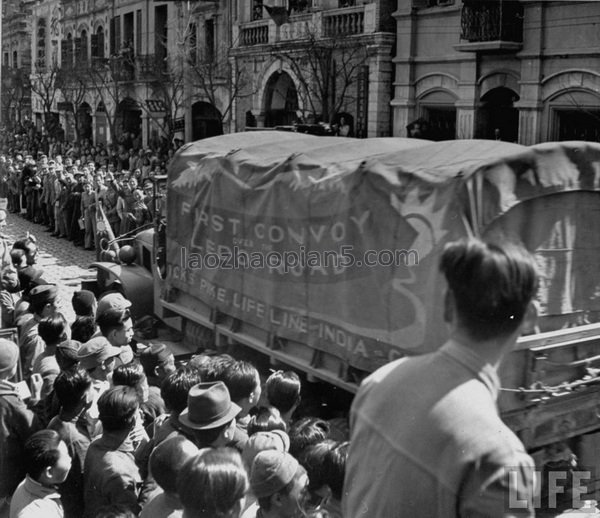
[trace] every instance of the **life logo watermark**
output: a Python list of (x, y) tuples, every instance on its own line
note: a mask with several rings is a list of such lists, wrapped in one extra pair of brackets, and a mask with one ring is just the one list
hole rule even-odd
[(531, 471), (526, 476), (522, 467), (507, 468), (508, 482), (508, 508), (514, 511), (532, 509), (560, 510), (576, 508), (578, 515), (587, 514), (591, 516), (600, 516), (595, 500), (590, 499), (588, 488), (594, 481), (591, 471), (583, 470), (557, 470), (545, 471), (537, 470), (533, 471), (534, 485), (529, 484), (526, 479), (530, 479)]

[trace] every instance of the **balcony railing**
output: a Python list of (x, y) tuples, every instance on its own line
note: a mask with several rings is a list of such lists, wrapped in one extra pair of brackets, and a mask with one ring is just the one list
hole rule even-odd
[(320, 10), (314, 10), (310, 12), (290, 15), (285, 24), (278, 25), (275, 20), (268, 17), (264, 19), (240, 23), (239, 28), (239, 47), (266, 44), (275, 44), (304, 39), (311, 35), (321, 38), (332, 38), (373, 33), (383, 30), (377, 19), (377, 5), (372, 3), (362, 5)]
[(323, 12), (323, 37), (332, 37), (361, 34), (364, 32), (364, 22), (365, 14), (363, 5), (362, 6), (351, 7), (339, 9), (329, 12)]
[(147, 55), (140, 55), (135, 57), (135, 59), (137, 70), (137, 78), (141, 80), (155, 78), (159, 76), (164, 76), (168, 71), (165, 60), (161, 55), (149, 54)]
[(266, 20), (257, 20), (244, 25), (240, 31), (240, 46), (249, 46), (269, 43), (269, 22)]
[(461, 39), (470, 42), (488, 42), (499, 41), (521, 43), (523, 39), (523, 6), (516, 0), (463, 0), (464, 4), (461, 13)]

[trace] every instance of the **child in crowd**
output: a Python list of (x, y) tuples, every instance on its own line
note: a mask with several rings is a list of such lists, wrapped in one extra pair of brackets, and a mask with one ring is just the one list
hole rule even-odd
[(147, 206), (144, 202), (144, 194), (142, 190), (137, 189), (133, 191), (133, 199), (132, 212), (134, 216), (135, 220), (135, 226), (139, 227), (143, 225), (152, 221), (152, 217), (149, 210)]
[(71, 466), (71, 460), (65, 443), (61, 439), (58, 433), (53, 430), (41, 430), (28, 438), (24, 445), (23, 454), (24, 465), (27, 475), (17, 488), (12, 498), (10, 506), (10, 518), (63, 518), (64, 515), (60, 495), (57, 491), (57, 486), (63, 483), (67, 477)]
[(265, 387), (267, 399), (270, 405), (278, 409), (284, 421), (289, 427), (292, 419), (292, 415), (300, 403), (301, 399), (301, 384), (299, 376), (294, 371), (275, 371), (266, 381)]
[(177, 481), (177, 490), (184, 509), (183, 518), (212, 518), (216, 517), (239, 518), (244, 505), (245, 494), (248, 488), (248, 478), (237, 451), (227, 448), (206, 448), (187, 462), (180, 471)]

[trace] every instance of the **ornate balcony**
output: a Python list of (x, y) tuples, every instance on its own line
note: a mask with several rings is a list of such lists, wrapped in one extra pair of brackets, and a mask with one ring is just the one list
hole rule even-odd
[(168, 72), (165, 60), (160, 56), (153, 54), (149, 54), (147, 55), (140, 55), (135, 57), (137, 72), (137, 79), (141, 80), (154, 79), (158, 77), (163, 77)]
[(463, 0), (463, 5), (461, 13), (461, 39), (469, 43), (461, 43), (455, 46), (456, 50), (469, 52), (476, 51), (503, 51), (512, 50), (516, 51), (522, 49), (523, 33), (523, 8), (519, 1), (513, 0)]
[(323, 37), (334, 37), (341, 36), (362, 34), (364, 30), (365, 13), (364, 6), (359, 6), (339, 9), (329, 12), (323, 12)]
[(240, 46), (249, 46), (265, 44), (269, 43), (269, 21), (265, 19), (263, 20), (258, 20), (244, 24), (244, 26), (240, 28)]
[(259, 20), (239, 24), (238, 28), (239, 32), (238, 47), (245, 47), (254, 45), (287, 43), (292, 41), (306, 39), (311, 34), (319, 38), (333, 38), (356, 35), (371, 34), (383, 30), (377, 18), (377, 5), (373, 3), (364, 5), (318, 10), (314, 9), (310, 12), (304, 12), (290, 15), (284, 22), (279, 24), (273, 19), (269, 17)]

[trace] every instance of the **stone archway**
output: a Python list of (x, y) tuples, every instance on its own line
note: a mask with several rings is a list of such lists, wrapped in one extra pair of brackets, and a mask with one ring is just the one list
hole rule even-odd
[(272, 74), (269, 78), (264, 89), (263, 100), (265, 119), (264, 123), (265, 127), (272, 127), (286, 125), (290, 125), (298, 121), (299, 117), (298, 113), (299, 107), (297, 90), (294, 82), (289, 74), (284, 71), (278, 72)]
[(222, 116), (218, 109), (211, 104), (203, 101), (197, 101), (192, 106), (192, 139), (193, 141), (220, 135), (224, 134), (223, 133)]

